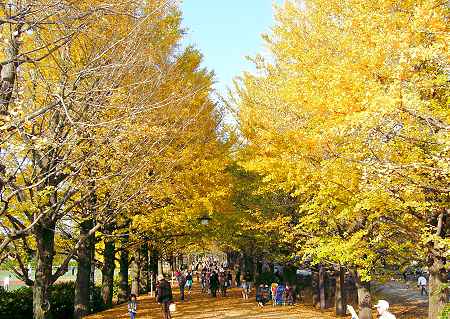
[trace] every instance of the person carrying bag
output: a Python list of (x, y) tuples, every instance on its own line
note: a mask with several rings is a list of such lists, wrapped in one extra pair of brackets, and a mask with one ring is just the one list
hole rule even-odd
[(173, 299), (172, 290), (169, 282), (165, 279), (163, 275), (158, 275), (157, 279), (159, 283), (159, 285), (157, 289), (157, 302), (162, 305), (163, 318), (166, 319), (170, 319), (171, 317), (170, 311), (171, 307), (175, 312), (175, 304), (173, 303)]

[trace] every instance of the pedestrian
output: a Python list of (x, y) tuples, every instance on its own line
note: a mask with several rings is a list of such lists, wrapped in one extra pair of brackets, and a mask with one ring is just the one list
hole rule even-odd
[(256, 302), (257, 302), (259, 307), (262, 307), (266, 304), (263, 301), (263, 292), (264, 286), (265, 285), (261, 284), (256, 288), (256, 293), (255, 298), (256, 296)]
[(240, 269), (237, 269), (235, 277), (236, 285), (236, 287), (240, 287), (241, 285), (241, 273)]
[(247, 271), (245, 274), (243, 279), (246, 281), (248, 289), (248, 292), (250, 292), (252, 288), (251, 285), (252, 287), (252, 281), (251, 283), (252, 278), (250, 274), (251, 273)]
[(226, 292), (226, 281), (225, 274), (222, 272), (220, 272), (218, 276), (219, 280), (220, 294), (223, 296), (225, 296)]
[(186, 276), (186, 286), (188, 290), (188, 294), (189, 298), (190, 299), (192, 287), (193, 285), (193, 278), (191, 273), (189, 271)]
[(242, 291), (242, 295), (244, 300), (247, 300), (249, 295), (249, 286), (247, 282), (244, 277), (244, 279), (242, 281), (242, 286), (241, 284)]
[(227, 280), (228, 284), (227, 286), (228, 288), (232, 288), (232, 276), (231, 271), (227, 271)]
[(276, 295), (278, 284), (278, 283), (274, 281), (274, 283), (273, 281), (271, 285), (271, 289), (272, 305), (275, 306), (276, 304)]
[(379, 319), (396, 319), (396, 318), (392, 313), (388, 311), (389, 307), (389, 303), (385, 300), (379, 300), (377, 304), (375, 306), (379, 315)]
[(426, 288), (427, 284), (427, 280), (423, 274), (421, 274), (418, 278), (417, 286), (421, 289), (421, 294), (423, 297), (424, 293), (426, 295), (428, 295), (427, 289)]
[(5, 291), (9, 291), (10, 285), (10, 279), (11, 275), (6, 275), (8, 276), (5, 276), (3, 283), (3, 287)]
[(287, 305), (293, 305), (294, 301), (294, 291), (292, 286), (287, 283), (286, 286), (285, 291), (286, 297), (286, 301)]
[(200, 282), (201, 283), (202, 293), (205, 293), (207, 291), (206, 278), (206, 270), (204, 270), (203, 272), (202, 270)]
[(176, 277), (179, 286), (180, 292), (180, 300), (183, 301), (184, 301), (184, 293), (186, 282), (186, 278), (182, 272), (178, 271), (177, 270)]
[(210, 281), (210, 288), (212, 298), (217, 296), (217, 291), (219, 284), (218, 276), (216, 272), (217, 271), (213, 271), (210, 276), (209, 283)]
[(136, 296), (135, 294), (131, 294), (129, 297), (128, 306), (128, 310), (130, 317), (130, 319), (134, 319), (136, 318), (137, 310), (137, 301)]
[(170, 305), (173, 301), (172, 290), (170, 284), (167, 280), (165, 280), (164, 276), (160, 274), (157, 278), (158, 282), (158, 285), (156, 293), (157, 302), (162, 305), (163, 318), (165, 319), (169, 319), (171, 318), (170, 311)]

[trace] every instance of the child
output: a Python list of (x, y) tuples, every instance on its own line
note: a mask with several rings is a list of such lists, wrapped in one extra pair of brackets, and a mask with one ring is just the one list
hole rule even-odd
[(242, 282), (242, 295), (244, 300), (247, 300), (248, 299), (249, 289), (249, 285), (245, 279), (243, 279)]
[(130, 319), (134, 319), (136, 318), (137, 308), (137, 303), (136, 296), (135, 294), (131, 294), (129, 298), (128, 307), (128, 311), (130, 315)]
[(276, 293), (278, 285), (278, 283), (274, 282), (271, 285), (271, 289), (272, 305), (275, 306), (276, 304)]

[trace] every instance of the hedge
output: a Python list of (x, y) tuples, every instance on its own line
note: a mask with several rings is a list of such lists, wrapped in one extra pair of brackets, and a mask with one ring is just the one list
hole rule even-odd
[[(28, 287), (22, 287), (12, 291), (6, 291), (0, 288), (0, 319), (22, 319), (33, 318), (33, 310), (32, 306), (33, 302), (33, 295), (32, 288)], [(65, 282), (56, 284), (50, 287), (50, 295), (49, 300), (51, 307), (51, 311), (53, 319), (73, 319), (74, 303), (74, 282)], [(104, 307), (101, 296), (101, 288), (95, 286), (93, 298), (93, 312), (102, 311)]]

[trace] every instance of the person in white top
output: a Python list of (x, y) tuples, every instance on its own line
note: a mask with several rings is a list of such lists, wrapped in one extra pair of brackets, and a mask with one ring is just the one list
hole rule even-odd
[(379, 315), (379, 319), (396, 319), (395, 315), (388, 311), (389, 307), (389, 303), (385, 300), (379, 300), (375, 307), (376, 308)]
[(4, 280), (3, 281), (3, 287), (5, 291), (8, 291), (10, 286), (10, 274), (9, 276), (5, 276)]
[(428, 295), (426, 288), (427, 284), (427, 280), (424, 276), (423, 274), (419, 276), (417, 284), (420, 289), (421, 287), (421, 295)]

